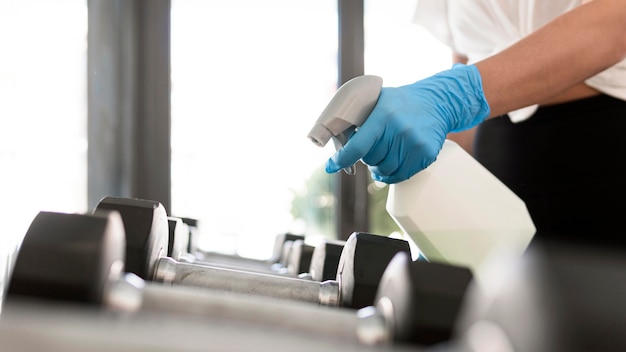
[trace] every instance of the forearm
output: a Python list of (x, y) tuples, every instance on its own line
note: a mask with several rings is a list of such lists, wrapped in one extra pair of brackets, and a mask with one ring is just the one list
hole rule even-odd
[(596, 0), (588, 4), (583, 5), (563, 15), (501, 53), (476, 64), (482, 76), (484, 93), (491, 109), (491, 116), (498, 116), (519, 108), (546, 100), (577, 84), (611, 66), (626, 57), (626, 0)]
[[(460, 146), (466, 151), (471, 154), (473, 153), (473, 143), (475, 128), (471, 128), (471, 129), (460, 132), (456, 132), (448, 133), (446, 138), (455, 142)], [(454, 52), (452, 54), (452, 61), (454, 65), (458, 63), (463, 64), (468, 64), (468, 58), (461, 54)]]

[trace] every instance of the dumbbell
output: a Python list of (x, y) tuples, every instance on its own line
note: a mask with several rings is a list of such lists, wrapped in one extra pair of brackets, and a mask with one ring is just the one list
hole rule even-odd
[[(265, 260), (250, 258), (215, 252), (207, 252), (197, 251), (195, 257), (187, 253), (182, 254), (177, 253), (173, 253), (169, 256), (175, 259), (178, 254), (178, 260), (187, 263), (205, 265), (270, 274), (277, 274), (295, 277), (308, 271), (314, 247), (304, 243), (304, 236), (287, 233), (276, 235), (273, 254), (269, 259)], [(173, 238), (172, 229), (172, 225), (177, 225), (170, 222), (170, 241), (182, 235), (184, 231), (182, 231)], [(294, 245), (297, 240), (299, 242)]]
[(411, 253), (407, 241), (366, 233), (353, 233), (347, 241), (342, 252), (335, 280), (321, 282), (205, 266), (182, 263), (164, 256), (163, 248), (167, 248), (168, 230), (166, 210), (159, 202), (139, 199), (111, 197), (105, 197), (97, 205), (95, 211), (112, 210), (119, 212), (124, 222), (127, 241), (126, 259), (128, 271), (136, 274), (143, 279), (176, 285), (187, 285), (231, 292), (235, 292), (304, 301), (318, 304), (351, 308), (361, 308), (372, 304), (382, 273), (393, 256), (400, 251)]
[(340, 240), (333, 240), (325, 239), (314, 247), (308, 272), (305, 274), (310, 280), (319, 281), (334, 280), (337, 276), (337, 272), (342, 252), (346, 244), (346, 241)]
[[(256, 259), (243, 257), (236, 255), (204, 251), (197, 249), (192, 256), (187, 255), (183, 260), (184, 262), (216, 266), (235, 268), (240, 268), (245, 270), (269, 273), (274, 273), (289, 274), (287, 268), (290, 248), (293, 242), (297, 240), (305, 240), (304, 236), (290, 233), (284, 233), (276, 236), (273, 251), (271, 257), (267, 259)], [(292, 260), (302, 261), (302, 265), (306, 266), (310, 260), (310, 254), (312, 249), (308, 252), (303, 252), (301, 258), (293, 258)]]
[(179, 217), (187, 227), (189, 236), (188, 240), (187, 253), (189, 253), (194, 257), (199, 250), (199, 248), (198, 241), (199, 243), (198, 223), (199, 223), (198, 219), (187, 217)]
[(184, 222), (182, 218), (168, 216), (168, 246), (167, 255), (178, 261), (195, 261), (194, 255), (188, 252), (190, 236), (190, 230), (188, 225)]
[[(197, 242), (194, 238), (197, 227), (198, 221), (188, 217), (175, 217), (169, 216), (170, 231), (168, 255), (176, 260), (188, 263), (192, 263), (267, 273), (282, 273), (292, 276), (300, 276), (318, 281), (323, 281), (335, 278), (340, 255), (345, 241), (323, 239), (317, 246), (306, 245), (304, 236), (291, 233), (279, 233), (275, 238), (272, 255), (266, 260), (260, 260), (215, 252), (208, 252), (197, 249), (197, 244), (192, 247), (191, 242)], [(173, 242), (181, 242), (175, 246)], [(172, 250), (173, 246), (179, 250)], [(318, 273), (312, 275), (310, 271)]]
[(374, 305), (357, 311), (347, 310), (322, 309), (300, 302), (234, 294), (225, 295), (215, 291), (182, 286), (170, 287), (144, 281), (132, 273), (124, 274), (125, 227), (118, 212), (97, 212), (93, 214), (72, 214), (41, 212), (34, 219), (25, 236), (15, 264), (8, 291), (8, 300), (23, 301), (30, 297), (83, 303), (132, 312), (157, 311), (251, 322), (285, 328), (289, 331), (299, 331), (352, 339), (367, 344), (393, 342), (429, 345), (446, 340), (453, 325), (466, 290), (472, 278), (471, 272), (466, 268), (410, 260), (410, 254), (401, 251), (396, 254), (383, 274)]
[(264, 269), (268, 266), (272, 267), (272, 271), (278, 271), (285, 266), (285, 260), (288, 256), (288, 248), (287, 244), (297, 240), (304, 240), (305, 236), (289, 233), (281, 233), (276, 236), (272, 255), (267, 260), (261, 260), (216, 252), (205, 251), (198, 248), (198, 220), (190, 217), (179, 217), (186, 228), (183, 232), (188, 234), (188, 239), (183, 241), (188, 242), (187, 253), (181, 258), (185, 261), (191, 263), (195, 262), (203, 264), (208, 264), (222, 266), (222, 265), (236, 267), (249, 265), (253, 269), (258, 266)]
[[(304, 236), (285, 233), (277, 235), (275, 239), (273, 255), (269, 260), (257, 260), (215, 253), (209, 256), (210, 260), (204, 259), (198, 260), (186, 250), (189, 239), (189, 227), (182, 218), (168, 216), (168, 227), (169, 231), (167, 256), (181, 262), (204, 265), (269, 274), (279, 274), (295, 277), (302, 274), (302, 278), (313, 279), (308, 273), (311, 267), (311, 261), (315, 247), (304, 243)], [(323, 241), (320, 245), (314, 269), (321, 273), (325, 270), (335, 272), (331, 279), (335, 279), (339, 257), (336, 253), (340, 253), (336, 247), (342, 246), (342, 241)], [(323, 280), (328, 280), (332, 277), (322, 275)], [(102, 208), (110, 205), (103, 204)], [(282, 268), (284, 265), (284, 271), (277, 268)], [(107, 203), (104, 199), (101, 203)]]
[(542, 351), (559, 352), (594, 351), (626, 351), (626, 336), (623, 331), (626, 324), (626, 258), (622, 249), (551, 240), (537, 240), (529, 247), (520, 260), (504, 265), (495, 261), (490, 279), (498, 285), (486, 287), (472, 285), (467, 293), (467, 298), (454, 330), (454, 339), (442, 347), (443, 351), (473, 352), (486, 351), (505, 351), (528, 352)]
[(273, 255), (267, 260), (259, 260), (218, 253), (211, 253), (199, 259), (189, 259), (190, 254), (184, 250), (187, 239), (188, 227), (182, 218), (168, 217), (169, 225), (169, 237), (168, 256), (178, 261), (187, 263), (205, 265), (263, 273), (275, 273), (321, 281), (335, 279), (340, 255), (346, 241), (323, 239), (317, 246), (306, 245), (304, 236), (290, 233), (283, 233), (275, 236)]
[(309, 273), (312, 257), (315, 247), (306, 243), (304, 239), (300, 239), (294, 241), (287, 245), (289, 249), (286, 254), (286, 258), (284, 267), (278, 271), (280, 272), (293, 277), (299, 276), (302, 277), (310, 277)]

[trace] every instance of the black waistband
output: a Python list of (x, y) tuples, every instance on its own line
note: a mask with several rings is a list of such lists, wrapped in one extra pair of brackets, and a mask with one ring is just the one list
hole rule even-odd
[(566, 119), (568, 124), (585, 123), (589, 123), (593, 120), (595, 116), (602, 116), (602, 118), (612, 118), (623, 119), (626, 123), (626, 101), (607, 95), (604, 94), (564, 103), (544, 106), (540, 106), (534, 114), (527, 119), (519, 122), (511, 122), (507, 114), (496, 118), (485, 121), (487, 125), (494, 124), (509, 124), (516, 125), (520, 127), (530, 125), (542, 124), (548, 122), (545, 120), (561, 123), (560, 119)]
[(537, 111), (538, 113), (543, 112), (552, 114), (553, 113), (565, 110), (566, 111), (576, 110), (582, 108), (586, 108), (596, 106), (605, 106), (606, 104), (610, 104), (616, 106), (622, 105), (626, 107), (626, 101), (605, 94), (602, 94), (590, 97), (563, 103), (542, 106), (541, 105)]

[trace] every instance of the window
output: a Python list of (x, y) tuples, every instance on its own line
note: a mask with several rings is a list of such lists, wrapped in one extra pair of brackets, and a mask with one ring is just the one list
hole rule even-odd
[(74, 212), (86, 211), (87, 175), (86, 100), (87, 5), (86, 1), (0, 0), (0, 43), (2, 50), (0, 57), (0, 117), (2, 124), (0, 131), (0, 163), (1, 167), (0, 190), (2, 197), (0, 212), (3, 216), (3, 232), (0, 248), (10, 250), (22, 238), (35, 215), (42, 210)]
[(321, 179), (314, 183), (325, 195), (330, 193), (330, 177), (323, 172), (324, 161), (332, 154), (332, 148), (318, 148), (306, 138), (309, 130), (337, 88), (337, 12), (335, 0), (270, 0), (266, 1), (246, 0), (207, 1), (203, 0), (173, 0), (171, 13), (172, 73), (172, 213), (198, 218), (204, 241), (199, 244), (206, 249), (238, 253), (249, 257), (268, 257), (271, 253), (274, 236), (281, 232), (305, 233), (309, 238), (330, 236), (323, 226), (314, 226), (315, 222), (300, 219), (316, 215), (302, 214), (294, 217), (292, 210), (294, 202), (305, 202), (321, 211), (330, 211), (332, 198), (319, 193), (312, 199), (307, 199), (307, 180), (314, 176)]
[[(322, 171), (323, 163), (333, 153), (332, 146), (323, 149), (313, 146), (306, 138), (306, 134), (337, 88), (337, 0), (271, 0), (267, 1), (241, 0), (208, 1), (196, 0), (173, 0), (172, 7), (172, 207), (174, 214), (198, 218), (205, 241), (200, 245), (206, 249), (231, 252), (254, 257), (264, 257), (270, 254), (273, 237), (278, 233), (289, 231), (306, 234), (308, 238), (329, 237), (335, 230), (328, 222), (332, 217), (334, 199), (331, 189), (331, 178)], [(398, 85), (410, 83), (449, 66), (451, 52), (412, 22), (415, 1), (371, 1), (365, 3), (366, 73), (383, 76), (385, 85)], [(384, 208), (386, 189), (385, 185), (373, 184), (369, 187), (372, 194), (371, 210), (372, 232), (387, 231), (395, 227)]]

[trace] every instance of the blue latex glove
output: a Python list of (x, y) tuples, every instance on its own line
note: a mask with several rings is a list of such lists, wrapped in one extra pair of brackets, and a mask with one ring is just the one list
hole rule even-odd
[(360, 159), (369, 166), (373, 179), (390, 184), (406, 180), (434, 162), (448, 133), (466, 130), (482, 122), (491, 112), (483, 93), (481, 75), (474, 65), (456, 65), (450, 69), (412, 84), (395, 88), (383, 88), (376, 105), (368, 118), (342, 149), (329, 159), (326, 164), (326, 172), (333, 173), (352, 165)]

